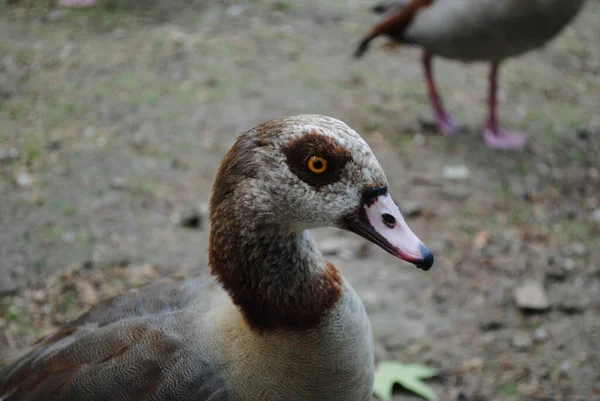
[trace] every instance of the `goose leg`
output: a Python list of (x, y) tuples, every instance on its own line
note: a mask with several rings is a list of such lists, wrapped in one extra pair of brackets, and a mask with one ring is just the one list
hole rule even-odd
[(446, 111), (443, 106), (441, 98), (438, 92), (433, 74), (432, 59), (433, 55), (425, 51), (422, 59), (426, 80), (429, 98), (439, 130), (446, 135), (455, 135), (460, 129), (458, 125)]
[(493, 62), (490, 69), (489, 86), (489, 117), (484, 129), (484, 138), (487, 145), (492, 148), (503, 149), (522, 149), (526, 146), (527, 138), (525, 135), (519, 133), (506, 131), (500, 127), (497, 114), (497, 93), (498, 85), (499, 65)]

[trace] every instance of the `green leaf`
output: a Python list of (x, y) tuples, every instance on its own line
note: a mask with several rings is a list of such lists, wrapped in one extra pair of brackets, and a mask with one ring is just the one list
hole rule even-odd
[(392, 401), (392, 392), (394, 384), (398, 384), (407, 390), (412, 392), (424, 398), (429, 401), (437, 401), (438, 399), (436, 395), (431, 388), (421, 380), (427, 378), (436, 376), (438, 372), (436, 369), (421, 365), (415, 364), (404, 364), (393, 362), (381, 362), (378, 366), (375, 372), (374, 385), (374, 395), (381, 401)]

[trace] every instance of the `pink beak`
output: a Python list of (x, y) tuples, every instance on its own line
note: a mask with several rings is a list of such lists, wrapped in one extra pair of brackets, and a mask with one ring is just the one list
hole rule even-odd
[(387, 191), (386, 187), (375, 189), (369, 189), (363, 193), (361, 205), (358, 211), (345, 219), (346, 228), (360, 235), (374, 243), (398, 258), (414, 264), (422, 270), (429, 270), (434, 262), (434, 256), (424, 243), (416, 236), (408, 226), (398, 208)]

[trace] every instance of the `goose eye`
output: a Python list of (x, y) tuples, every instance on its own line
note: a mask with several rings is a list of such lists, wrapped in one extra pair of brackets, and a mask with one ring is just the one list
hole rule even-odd
[(310, 171), (317, 174), (321, 174), (327, 171), (328, 165), (328, 163), (326, 159), (320, 156), (311, 156), (307, 161), (307, 165)]

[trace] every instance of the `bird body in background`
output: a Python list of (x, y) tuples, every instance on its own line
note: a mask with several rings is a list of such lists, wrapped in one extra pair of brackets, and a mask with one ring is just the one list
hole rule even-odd
[(484, 138), (489, 147), (505, 149), (522, 149), (526, 144), (526, 136), (518, 133), (510, 133), (501, 128), (497, 116), (497, 87), (500, 63), (504, 60), (542, 46), (557, 35), (579, 12), (586, 0), (404, 0), (379, 4), (373, 10), (378, 13), (386, 13), (384, 19), (372, 29), (361, 41), (355, 54), (358, 58), (365, 53), (371, 41), (381, 35), (385, 35), (398, 42), (423, 47), (423, 65), (428, 89), (428, 93), (439, 129), (446, 135), (458, 133), (458, 126), (444, 108), (433, 77), (432, 57), (436, 55), (465, 62), (485, 61), (490, 63), (489, 88), (489, 116), (484, 129)]
[(164, 280), (106, 301), (37, 343), (29, 352), (0, 371), (0, 401), (330, 401), (369, 401), (373, 392), (374, 359), (370, 322), (360, 298), (333, 264), (325, 259), (306, 230), (329, 225), (357, 233), (399, 258), (428, 270), (433, 264), (433, 255), (409, 228), (389, 194), (385, 174), (364, 139), (338, 119), (315, 115), (302, 115), (266, 122), (241, 135), (221, 163), (212, 192), (209, 261), (213, 277)]

